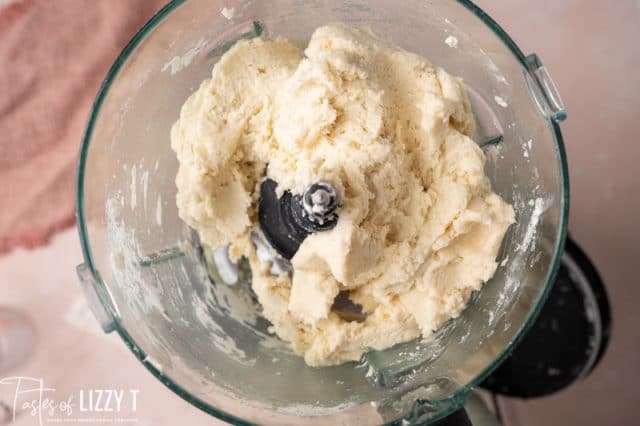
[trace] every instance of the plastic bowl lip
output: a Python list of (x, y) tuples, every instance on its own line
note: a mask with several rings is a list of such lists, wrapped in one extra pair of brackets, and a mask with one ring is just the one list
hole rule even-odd
[[(161, 22), (186, 0), (173, 0), (155, 14), (134, 36), (124, 48), (109, 70), (96, 95), (82, 140), (77, 166), (76, 185), (76, 214), (79, 237), (84, 260), (94, 276), (98, 276), (92, 256), (88, 238), (84, 208), (84, 179), (87, 157), (93, 130), (101, 108), (111, 85), (117, 76), (122, 66), (140, 43), (155, 26)], [(526, 320), (517, 332), (516, 336), (488, 366), (469, 383), (459, 390), (458, 394), (465, 395), (486, 378), (507, 356), (534, 322), (550, 289), (557, 272), (567, 233), (569, 206), (569, 179), (566, 153), (559, 124), (547, 119), (551, 131), (553, 135), (561, 174), (562, 196), (560, 200), (561, 213), (558, 232), (553, 251), (552, 262), (545, 278), (545, 284)], [(232, 424), (250, 426), (255, 424), (239, 418), (208, 404), (185, 389), (145, 360), (146, 355), (123, 326), (119, 318), (115, 318), (115, 329), (133, 353), (153, 375), (184, 400), (215, 417)], [(521, 50), (506, 32), (487, 14), (470, 0), (456, 0), (463, 6), (486, 24), (503, 42), (525, 69), (527, 68), (525, 56)]]

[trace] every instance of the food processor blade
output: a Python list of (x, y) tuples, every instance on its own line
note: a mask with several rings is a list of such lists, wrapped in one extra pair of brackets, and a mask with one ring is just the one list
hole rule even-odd
[(273, 180), (268, 178), (261, 184), (258, 216), (261, 230), (269, 244), (284, 258), (290, 260), (295, 254), (303, 240), (312, 233), (330, 230), (337, 224), (339, 199), (336, 190), (331, 184), (321, 181), (314, 183), (307, 188), (302, 195), (295, 195), (290, 191), (285, 191), (279, 198), (276, 191), (278, 184)]

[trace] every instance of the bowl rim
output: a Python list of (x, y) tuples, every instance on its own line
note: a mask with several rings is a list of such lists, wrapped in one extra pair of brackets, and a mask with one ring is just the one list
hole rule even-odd
[[(545, 284), (539, 293), (526, 319), (517, 331), (515, 337), (487, 367), (455, 394), (462, 396), (453, 398), (450, 409), (444, 411), (429, 420), (436, 421), (448, 415), (463, 404), (467, 394), (497, 368), (510, 353), (534, 322), (549, 292), (559, 266), (568, 230), (569, 200), (569, 177), (566, 152), (560, 127), (557, 121), (544, 117), (548, 123), (553, 136), (557, 154), (562, 193), (560, 199), (560, 220), (556, 240), (554, 244), (552, 260), (545, 279)], [(82, 140), (77, 163), (76, 186), (76, 207), (77, 227), (84, 261), (94, 277), (99, 277), (99, 273), (94, 264), (89, 241), (84, 208), (84, 177), (86, 169), (86, 161), (94, 127), (104, 101), (112, 83), (127, 60), (147, 34), (152, 30), (186, 0), (171, 0), (144, 24), (122, 50), (104, 78), (93, 103)], [(114, 319), (114, 328), (128, 347), (144, 366), (158, 379), (181, 398), (214, 417), (233, 424), (251, 426), (253, 423), (226, 412), (203, 401), (165, 375), (150, 362), (146, 354), (137, 344), (116, 315)], [(486, 24), (506, 46), (521, 64), (524, 70), (528, 68), (526, 56), (509, 35), (485, 12), (470, 0), (455, 0)]]

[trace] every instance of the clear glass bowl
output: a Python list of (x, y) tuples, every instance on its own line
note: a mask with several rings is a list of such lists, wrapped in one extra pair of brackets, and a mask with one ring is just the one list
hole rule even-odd
[[(293, 424), (339, 423), (344, 424), (414, 423), (436, 420), (462, 405), (467, 395), (504, 357), (536, 316), (554, 276), (566, 233), (568, 206), (568, 181), (566, 160), (558, 123), (566, 116), (556, 89), (536, 55), (525, 56), (497, 24), (471, 2), (445, 0), (365, 1), (295, 0), (257, 1), (175, 0), (151, 19), (126, 47), (109, 72), (97, 96), (80, 152), (77, 210), (79, 230), (85, 261), (77, 271), (93, 310), (106, 332), (116, 330), (135, 354), (154, 375), (187, 401), (219, 418), (236, 423)], [(174, 179), (178, 165), (169, 143), (169, 130), (186, 98), (208, 77), (215, 62), (236, 40), (260, 35), (283, 36), (303, 45), (316, 27), (334, 21), (369, 27), (407, 49), (421, 54), (451, 73), (462, 77), (470, 92), (479, 124), (476, 138), (487, 154), (487, 173), (498, 193), (514, 205), (518, 219), (504, 240), (498, 272), (473, 298), (462, 315), (444, 326), (434, 338), (415, 341), (380, 352), (369, 352), (360, 363), (312, 369), (267, 331), (268, 323), (261, 317), (249, 285), (250, 273), (235, 287), (220, 283), (193, 235), (177, 216)], [(220, 14), (223, 7), (235, 6), (231, 20)]]

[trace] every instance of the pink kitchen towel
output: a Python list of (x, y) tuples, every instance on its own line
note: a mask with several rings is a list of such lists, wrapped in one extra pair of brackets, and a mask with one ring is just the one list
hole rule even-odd
[(94, 96), (109, 67), (134, 33), (168, 0), (0, 0), (0, 255), (17, 246), (32, 247), (45, 243), (54, 232), (74, 223), (75, 166), (82, 134)]

